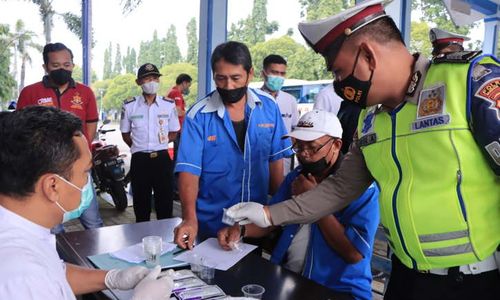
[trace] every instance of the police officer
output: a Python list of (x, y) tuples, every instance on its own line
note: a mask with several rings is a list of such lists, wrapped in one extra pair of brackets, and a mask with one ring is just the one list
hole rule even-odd
[(170, 99), (157, 95), (160, 73), (155, 65), (147, 63), (139, 67), (136, 82), (142, 89), (143, 94), (124, 101), (122, 108), (120, 127), (123, 139), (130, 148), (132, 155), (130, 172), (134, 206), (134, 210), (137, 222), (150, 221), (151, 203), (151, 194), (153, 189), (156, 214), (158, 219), (168, 218), (172, 216), (172, 205), (173, 183), (172, 172), (173, 164), (168, 153), (168, 143), (176, 138), (177, 132), (180, 128), (174, 101)]
[(381, 222), (392, 250), (392, 272), (384, 299), (498, 299), (500, 292), (500, 275), (494, 256), (500, 243), (500, 115), (499, 108), (500, 70), (498, 61), (493, 56), (482, 56), (468, 61), (466, 56), (431, 62), (420, 55), (409, 53), (394, 22), (385, 12), (381, 0), (373, 0), (364, 2), (337, 15), (319, 22), (299, 24), (299, 29), (310, 46), (325, 57), (328, 67), (335, 75), (334, 89), (345, 100), (358, 103), (363, 109), (360, 115), (356, 140), (336, 174), (326, 179), (315, 189), (278, 204), (268, 207), (253, 203), (240, 204), (229, 209), (227, 215), (245, 223), (249, 221), (263, 227), (288, 223), (309, 222), (341, 209), (358, 196), (375, 179), (381, 189), (380, 198)]
[(434, 58), (435, 57), (441, 54), (444, 54), (454, 52), (464, 51), (463, 42), (471, 39), (466, 36), (436, 28), (431, 28), (429, 32), (429, 38), (432, 44), (433, 48), (432, 54)]

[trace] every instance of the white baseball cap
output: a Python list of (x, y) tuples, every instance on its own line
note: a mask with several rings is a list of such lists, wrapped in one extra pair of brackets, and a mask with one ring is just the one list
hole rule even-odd
[(283, 136), (283, 138), (290, 137), (303, 141), (312, 141), (326, 135), (337, 138), (341, 138), (343, 131), (339, 120), (335, 114), (330, 112), (315, 109), (305, 114), (300, 118), (296, 127), (288, 134)]

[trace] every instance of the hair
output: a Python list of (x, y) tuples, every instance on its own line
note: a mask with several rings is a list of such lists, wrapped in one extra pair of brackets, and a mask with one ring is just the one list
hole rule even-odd
[(215, 64), (223, 59), (229, 63), (235, 65), (242, 65), (248, 74), (252, 68), (252, 61), (250, 53), (248, 48), (245, 44), (238, 42), (231, 41), (218, 45), (214, 50), (211, 59), (211, 64), (212, 70), (215, 70)]
[(399, 42), (405, 44), (400, 31), (397, 27), (394, 21), (391, 17), (386, 16), (376, 20), (369, 24), (363, 27), (356, 31), (350, 36), (346, 39), (352, 39), (363, 36), (367, 36), (371, 39), (381, 44), (385, 44), (391, 42)]
[(49, 173), (59, 174), (67, 179), (71, 179), (71, 170), (74, 163), (81, 155), (73, 139), (74, 136), (82, 135), (82, 123), (80, 119), (72, 114), (52, 107), (30, 106), (24, 109), (13, 112), (0, 114), (0, 134), (1, 138), (0, 149), (0, 194), (16, 198), (22, 198), (32, 194), (36, 183), (42, 175)]
[(282, 56), (274, 54), (271, 54), (264, 58), (263, 63), (263, 69), (266, 69), (269, 65), (274, 64), (282, 64), (286, 66), (287, 64), (287, 62)]
[(184, 82), (192, 82), (192, 79), (190, 75), (183, 73), (182, 73), (178, 75), (176, 79), (176, 85), (178, 85)]
[(71, 57), (71, 61), (73, 61), (73, 55), (72, 51), (63, 44), (61, 43), (48, 43), (50, 44), (46, 44), (43, 49), (43, 58), (44, 64), (48, 64), (49, 58), (48, 59), (48, 54), (52, 52), (56, 52), (60, 51), (65, 50), (69, 51)]

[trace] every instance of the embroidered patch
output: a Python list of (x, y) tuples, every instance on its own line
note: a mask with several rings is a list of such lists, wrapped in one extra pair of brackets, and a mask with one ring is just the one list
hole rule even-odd
[(216, 135), (212, 135), (207, 137), (207, 141), (214, 142), (212, 141), (216, 141)]
[(377, 109), (375, 106), (369, 108), (365, 117), (363, 121), (363, 125), (361, 133), (363, 135), (373, 132), (374, 128), (373, 127), (375, 118), (375, 114)]
[(143, 119), (143, 115), (134, 115), (130, 116), (130, 118), (131, 120), (136, 119)]
[(272, 123), (261, 123), (257, 125), (258, 127), (265, 128), (273, 128), (274, 126), (274, 124)]
[(445, 86), (446, 85), (442, 84), (425, 90), (422, 90), (420, 94), (419, 99), (417, 110), (417, 119), (427, 118), (431, 116), (441, 115), (444, 113), (445, 99), (446, 98), (445, 91)]
[(371, 133), (366, 135), (364, 135), (360, 140), (359, 138), (358, 143), (359, 147), (363, 147), (374, 143), (377, 141), (377, 137), (376, 133)]
[(412, 130), (415, 131), (433, 127), (444, 125), (448, 124), (450, 120), (450, 116), (448, 115), (437, 115), (439, 116), (427, 117), (429, 118), (418, 119), (414, 122), (412, 124)]
[(412, 76), (409, 86), (406, 93), (408, 96), (412, 97), (414, 94), (422, 76), (422, 74), (420, 71), (416, 71)]
[(292, 114), (288, 113), (282, 113), (281, 116), (283, 118), (292, 118)]
[(472, 79), (477, 82), (485, 76), (491, 73), (492, 71), (493, 70), (489, 69), (482, 65), (479, 64), (475, 66), (473, 70)]
[(167, 118), (170, 116), (167, 114), (158, 114), (157, 117), (160, 118)]
[(489, 109), (493, 110), (497, 112), (497, 117), (500, 121), (500, 78), (495, 78), (486, 82), (476, 91), (475, 96), (484, 100), (490, 103)]
[(71, 101), (70, 101), (72, 105), (70, 107), (74, 109), (78, 109), (83, 110), (83, 102), (78, 92), (73, 96), (73, 97)]
[(500, 166), (500, 143), (497, 141), (493, 141), (493, 142), (485, 146), (485, 149), (487, 152), (491, 157), (496, 164)]
[(53, 106), (53, 101), (51, 97), (46, 97), (48, 98), (42, 98), (37, 100), (37, 104), (43, 106)]

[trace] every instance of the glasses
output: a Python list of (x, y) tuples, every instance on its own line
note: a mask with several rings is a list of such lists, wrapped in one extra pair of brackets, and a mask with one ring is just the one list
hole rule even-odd
[(335, 138), (332, 137), (324, 143), (315, 148), (303, 147), (302, 145), (298, 145), (296, 142), (292, 147), (293, 151), (298, 154), (301, 152), (310, 156), (314, 155), (317, 153), (326, 145), (331, 141), (335, 139)]

